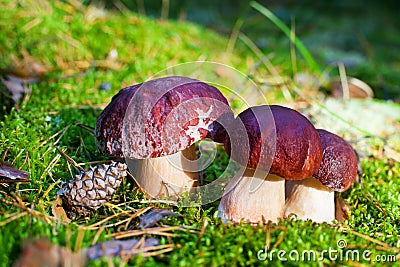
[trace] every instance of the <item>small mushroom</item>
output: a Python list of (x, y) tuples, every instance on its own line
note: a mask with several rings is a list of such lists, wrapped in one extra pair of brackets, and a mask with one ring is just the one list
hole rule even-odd
[[(239, 175), (230, 181), (222, 198), (219, 207), (219, 216), (224, 222), (229, 221), (237, 222), (241, 220), (252, 223), (265, 222), (269, 220), (276, 223), (279, 218), (283, 218), (285, 203), (285, 179), (295, 180), (307, 178), (314, 173), (320, 165), (322, 157), (322, 145), (317, 131), (308, 119), (293, 109), (276, 105), (268, 106), (264, 105), (249, 108), (240, 114), (237, 119), (245, 126), (247, 136), (237, 136), (226, 138), (225, 147), (231, 158), (247, 168), (243, 175)], [(239, 150), (239, 153), (230, 153), (236, 147), (242, 148), (243, 140), (248, 138), (250, 151)]]
[(310, 219), (316, 222), (332, 222), (335, 218), (335, 210), (334, 191), (342, 192), (348, 189), (357, 177), (358, 173), (358, 160), (355, 151), (345, 140), (338, 136), (325, 130), (318, 129), (323, 149), (323, 157), (321, 165), (315, 173), (310, 177), (303, 180), (291, 181), (286, 181), (286, 204), (285, 217), (295, 213), (301, 219)]
[(100, 116), (97, 122), (95, 131), (97, 145), (102, 152), (108, 155), (125, 158), (132, 173), (142, 190), (150, 197), (161, 197), (176, 196), (183, 192), (187, 192), (195, 186), (198, 180), (198, 168), (196, 160), (195, 142), (204, 139), (209, 133), (208, 128), (210, 124), (224, 114), (232, 112), (226, 99), (218, 89), (205, 83), (191, 78), (176, 76), (172, 76), (149, 81), (123, 89), (115, 96)]

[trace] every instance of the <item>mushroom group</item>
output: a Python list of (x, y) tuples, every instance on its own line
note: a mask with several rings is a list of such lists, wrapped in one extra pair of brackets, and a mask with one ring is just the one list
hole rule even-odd
[[(280, 106), (271, 105), (251, 107), (238, 115), (236, 124), (243, 123), (246, 127), (248, 137), (250, 141), (250, 155), (247, 163), (237, 155), (231, 155), (232, 159), (247, 167), (247, 171), (239, 177), (235, 177), (228, 185), (219, 205), (219, 217), (224, 221), (257, 223), (270, 221), (276, 222), (293, 214), (300, 219), (309, 219), (316, 222), (332, 222), (335, 218), (334, 191), (342, 192), (348, 189), (357, 177), (358, 163), (357, 157), (352, 147), (340, 137), (325, 130), (315, 128), (308, 119), (295, 110)], [(228, 155), (232, 146), (240, 146), (240, 144), (233, 144), (231, 138), (225, 138), (225, 145)], [(268, 115), (272, 112), (272, 118)], [(266, 157), (261, 155), (270, 155)]]
[[(247, 162), (240, 158), (240, 154), (231, 155), (232, 159), (247, 167), (244, 174), (234, 178), (228, 185), (219, 205), (219, 216), (223, 221), (259, 223), (269, 221), (276, 222), (293, 214), (300, 219), (309, 219), (316, 222), (332, 222), (335, 218), (334, 191), (343, 192), (349, 188), (358, 175), (358, 160), (354, 150), (345, 140), (338, 136), (325, 130), (315, 129), (308, 119), (295, 110), (278, 105), (252, 107), (239, 114), (236, 120), (245, 125), (250, 143), (250, 155)], [(237, 143), (233, 144), (231, 138), (225, 138), (225, 145), (228, 155), (232, 146), (241, 146)], [(268, 114), (272, 112), (273, 122)]]
[(207, 138), (223, 144), (228, 155), (242, 167), (226, 186), (218, 208), (218, 216), (224, 221), (257, 223), (270, 221), (275, 222), (296, 213), (299, 219), (310, 219), (317, 222), (331, 222), (334, 218), (334, 191), (343, 191), (350, 187), (357, 175), (357, 158), (351, 146), (339, 136), (324, 130), (317, 130), (305, 116), (290, 108), (274, 105), (266, 105), (251, 107), (242, 112), (235, 118), (226, 99), (217, 88), (200, 81), (186, 77), (172, 76), (150, 81), (123, 89), (116, 95), (102, 113), (97, 122), (95, 132), (96, 143), (101, 152), (107, 155), (125, 159), (134, 177), (143, 191), (151, 198), (170, 197), (175, 198), (184, 192), (189, 192), (198, 185), (199, 173), (196, 159), (195, 142)]
[[(243, 157), (245, 151), (231, 155), (231, 158), (247, 168), (243, 176), (232, 180), (228, 185), (219, 205), (219, 216), (225, 221), (239, 222), (241, 220), (254, 223), (270, 220), (274, 222), (283, 217), (285, 206), (285, 180), (299, 180), (310, 176), (316, 171), (322, 158), (321, 142), (318, 134), (314, 127), (304, 116), (290, 108), (275, 105), (269, 106), (264, 105), (249, 108), (238, 115), (237, 120), (245, 125), (250, 146), (250, 153), (249, 157)], [(241, 145), (232, 141), (240, 142), (239, 138), (226, 138), (225, 147), (229, 155), (232, 147)]]

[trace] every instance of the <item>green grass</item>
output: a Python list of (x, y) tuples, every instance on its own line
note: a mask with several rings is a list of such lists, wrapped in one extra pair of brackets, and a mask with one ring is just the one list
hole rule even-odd
[[(60, 157), (56, 147), (62, 149), (78, 163), (106, 159), (97, 151), (92, 135), (77, 125), (81, 123), (93, 127), (102, 109), (120, 88), (145, 80), (168, 66), (183, 62), (201, 59), (220, 62), (227, 50), (228, 39), (201, 27), (187, 23), (154, 20), (136, 14), (105, 11), (104, 15), (94, 20), (90, 19), (93, 9), (57, 1), (51, 4), (44, 1), (1, 1), (0, 8), (7, 11), (0, 13), (0, 25), (2, 32), (0, 39), (1, 60), (0, 66), (3, 70), (22, 58), (27, 53), (36, 61), (51, 69), (43, 81), (32, 85), (32, 93), (0, 122), (0, 154), (17, 167), (28, 172), (32, 183), (0, 187), (0, 258), (0, 266), (10, 266), (19, 255), (22, 242), (28, 237), (46, 236), (54, 243), (74, 249), (76, 244), (85, 247), (90, 246), (98, 230), (79, 230), (119, 211), (115, 207), (107, 206), (102, 208), (88, 220), (81, 218), (67, 226), (40, 216), (51, 216), (51, 209), (60, 180), (69, 180), (74, 172), (65, 159)], [(331, 225), (300, 221), (282, 221), (277, 225), (261, 225), (257, 227), (246, 225), (224, 225), (216, 218), (218, 201), (199, 207), (172, 207), (159, 203), (140, 203), (144, 196), (130, 180), (126, 181), (113, 198), (113, 204), (122, 204), (121, 208), (138, 210), (150, 206), (169, 207), (182, 214), (184, 218), (169, 218), (163, 221), (162, 225), (190, 226), (190, 228), (173, 231), (176, 235), (171, 237), (159, 237), (162, 243), (172, 243), (176, 246), (172, 252), (148, 258), (138, 257), (129, 260), (129, 266), (253, 266), (268, 264), (271, 260), (261, 261), (257, 259), (257, 252), (269, 244), (270, 249), (289, 251), (295, 249), (299, 252), (310, 250), (320, 253), (324, 250), (337, 249), (337, 241), (344, 239), (348, 245), (344, 251), (371, 251), (373, 260), (377, 255), (399, 255), (400, 217), (400, 164), (386, 159), (367, 159), (362, 162), (364, 172), (361, 182), (342, 194), (351, 206), (351, 216), (344, 224)], [(239, 41), (231, 54), (225, 57), (223, 62), (245, 72), (258, 59)], [(338, 259), (332, 263), (326, 255), (322, 261), (280, 261), (276, 256), (272, 259), (274, 266), (302, 266), (343, 265), (354, 266), (358, 263)], [(207, 181), (221, 174), (224, 170), (221, 162), (228, 160), (221, 150), (217, 160), (207, 171)], [(118, 50), (118, 68), (101, 67), (98, 62), (105, 59), (112, 48)], [(110, 234), (120, 231), (119, 227), (109, 227), (99, 234), (98, 241), (107, 240)], [(19, 196), (29, 210), (11, 204), (12, 196)], [(103, 266), (109, 264), (105, 258), (91, 262), (88, 266)], [(112, 83), (112, 90), (105, 92), (98, 89), (102, 82)], [(117, 258), (112, 260), (116, 266), (121, 261)], [(78, 62), (87, 63), (87, 67), (78, 66)], [(133, 226), (139, 221), (136, 217), (132, 222)], [(367, 266), (372, 264), (366, 261), (360, 261)], [(118, 223), (117, 218), (108, 223)], [(81, 231), (84, 239), (79, 241)]]
[(319, 75), (322, 73), (318, 64), (314, 59), (307, 48), (304, 45), (301, 40), (300, 40), (294, 36), (295, 37), (292, 37), (292, 33), (290, 29), (285, 25), (283, 21), (278, 18), (273, 12), (267, 8), (258, 3), (258, 2), (253, 1), (249, 4), (258, 11), (276, 25), (286, 36), (292, 42), (302, 55), (308, 64), (311, 71), (315, 72)]

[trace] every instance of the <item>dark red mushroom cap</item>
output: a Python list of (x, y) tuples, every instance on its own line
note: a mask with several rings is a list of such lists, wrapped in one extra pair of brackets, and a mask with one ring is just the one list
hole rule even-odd
[(116, 95), (102, 113), (97, 121), (95, 133), (97, 145), (102, 152), (108, 155), (140, 159), (158, 157), (173, 154), (187, 148), (197, 141), (207, 137), (209, 125), (223, 114), (232, 112), (226, 99), (218, 89), (205, 83), (191, 78), (176, 76), (171, 76), (150, 81), (123, 89)]
[(123, 121), (124, 115), (132, 97), (140, 86), (142, 84), (138, 84), (120, 90), (112, 99), (108, 105), (103, 111), (100, 115), (97, 121), (95, 129), (95, 141), (97, 146), (102, 153), (110, 156), (123, 157), (122, 148), (122, 135)]
[[(252, 107), (239, 114), (238, 118), (245, 126), (249, 140), (250, 152), (247, 163), (248, 168), (256, 169), (256, 168), (267, 171), (270, 165), (269, 172), (280, 176), (289, 180), (294, 180), (303, 179), (312, 175), (318, 168), (322, 159), (322, 145), (317, 131), (307, 118), (295, 110), (285, 107), (275, 105), (267, 106), (260, 106)], [(231, 156), (232, 158), (242, 164), (247, 161), (241, 157), (241, 154), (246, 154), (246, 150)], [(224, 144), (229, 155), (231, 148), (230, 140)], [(237, 142), (234, 146), (241, 146)], [(238, 137), (234, 139), (240, 140)]]
[(357, 177), (358, 173), (358, 161), (356, 153), (351, 146), (343, 139), (335, 134), (322, 129), (318, 129), (322, 144), (323, 150), (323, 155), (322, 162), (319, 168), (313, 176), (321, 182), (325, 186), (332, 190), (342, 192), (348, 189)]

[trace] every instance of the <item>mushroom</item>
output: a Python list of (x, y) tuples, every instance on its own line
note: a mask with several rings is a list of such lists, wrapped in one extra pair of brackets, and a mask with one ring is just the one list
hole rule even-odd
[(342, 192), (348, 189), (356, 178), (358, 174), (358, 160), (355, 152), (351, 146), (342, 138), (326, 130), (318, 129), (323, 149), (323, 157), (321, 165), (315, 173), (310, 177), (303, 180), (291, 181), (286, 181), (286, 205), (285, 216), (292, 214), (296, 214), (298, 218), (306, 220), (307, 218), (320, 223), (333, 221), (335, 217), (334, 191)]
[(226, 99), (218, 89), (203, 82), (190, 78), (178, 76), (172, 76), (149, 81), (123, 89), (113, 97), (111, 102), (104, 110), (97, 121), (95, 133), (97, 146), (105, 154), (121, 158), (125, 157), (131, 172), (141, 188), (150, 198), (176, 196), (180, 193), (190, 191), (196, 184), (198, 180), (198, 169), (194, 144), (209, 135), (208, 127), (211, 123), (224, 114), (233, 114)]
[[(246, 222), (255, 223), (270, 221), (274, 222), (283, 217), (285, 202), (285, 179), (296, 180), (308, 177), (314, 173), (320, 165), (322, 157), (322, 146), (318, 133), (312, 124), (303, 115), (292, 109), (275, 105), (268, 106), (264, 105), (249, 108), (241, 113), (237, 118), (246, 128), (245, 136), (230, 136), (226, 138), (225, 147), (231, 158), (246, 167), (243, 173), (239, 173), (229, 183), (219, 205), (219, 216), (224, 222), (229, 221), (238, 222), (242, 220)], [(249, 151), (241, 150), (243, 139), (249, 139)], [(239, 147), (239, 153), (230, 153), (235, 147)]]

